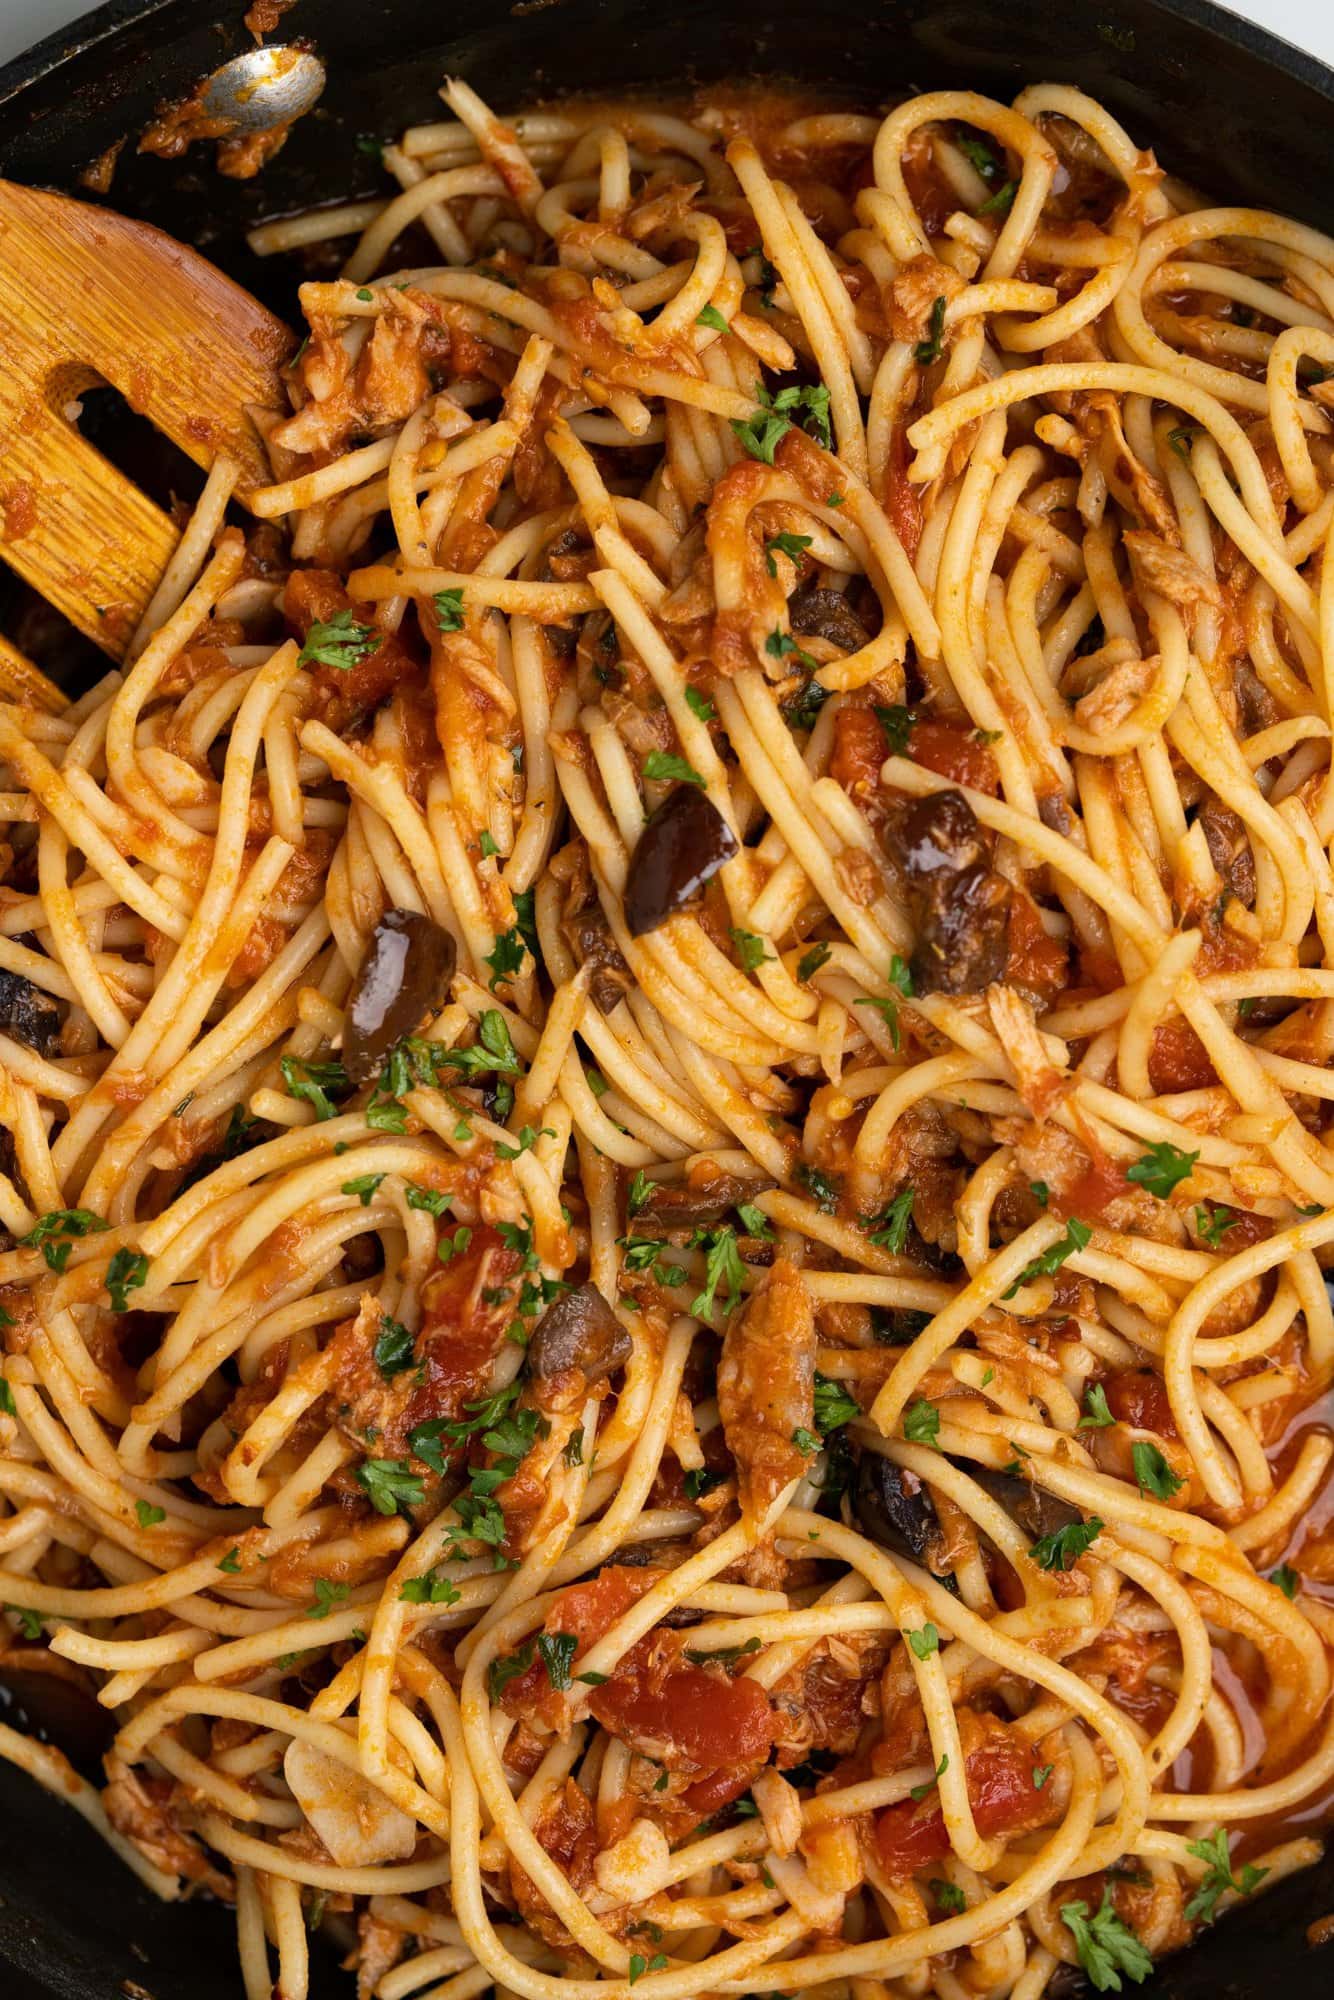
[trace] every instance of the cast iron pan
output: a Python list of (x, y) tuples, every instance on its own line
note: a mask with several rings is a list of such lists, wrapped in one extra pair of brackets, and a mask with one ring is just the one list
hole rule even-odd
[[(435, 93), (443, 72), (460, 72), (502, 110), (557, 92), (646, 90), (760, 76), (796, 81), (871, 105), (904, 89), (965, 85), (1005, 98), (1028, 80), (1074, 81), (1108, 104), (1171, 170), (1223, 198), (1272, 208), (1334, 232), (1334, 72), (1203, 0), (862, 0), (798, 8), (783, 0), (450, 0), (300, 0), (282, 30), (311, 40), (330, 68), (326, 95), (255, 182), (223, 180), (201, 150), (174, 164), (124, 151), (109, 201), (196, 246), (280, 311), (292, 313), (291, 271), (251, 258), (243, 234), (257, 219), (384, 188), (357, 135), (391, 136), (409, 122), (443, 115)], [(205, 1902), (164, 1906), (145, 1893), (74, 1814), (0, 1762), (0, 2000), (240, 2000), (231, 1915)], [(161, 100), (183, 97), (199, 77), (251, 43), (234, 0), (219, 20), (196, 0), (114, 0), (0, 72), (0, 174), (79, 193), (77, 173), (124, 133), (137, 134)], [(1307, 1926), (1334, 1909), (1334, 1855), (1229, 1917), (1190, 1951), (1164, 1962), (1143, 2000), (1326, 2000), (1334, 1959), (1307, 1946)], [(351, 1996), (352, 1980), (329, 1960), (315, 1969), (316, 2000)]]

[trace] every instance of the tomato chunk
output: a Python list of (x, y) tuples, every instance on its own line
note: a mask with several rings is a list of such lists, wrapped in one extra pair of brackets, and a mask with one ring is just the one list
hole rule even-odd
[(877, 790), (880, 770), (890, 750), (881, 723), (870, 708), (849, 706), (841, 709), (834, 718), (834, 746), (829, 773), (857, 803), (863, 804)]
[(354, 714), (375, 709), (399, 682), (417, 676), (417, 666), (397, 635), (380, 631), (371, 624), (371, 606), (353, 605), (337, 573), (321, 569), (297, 569), (288, 578), (284, 601), (287, 618), (304, 641), (315, 624), (328, 624), (347, 612), (355, 623), (378, 635), (373, 649), (344, 669), (317, 662), (309, 668), (327, 720), (347, 721)]
[(914, 761), (955, 783), (994, 795), (1000, 791), (999, 768), (989, 746), (978, 740), (976, 732), (969, 725), (924, 719), (913, 726), (909, 740), (909, 754)]
[[(974, 1735), (980, 1729), (980, 1740), (965, 1756), (967, 1788), (977, 1830), (983, 1838), (1029, 1830), (1054, 1822), (1062, 1810), (1046, 1788), (1038, 1789), (1034, 1779), (1035, 1755), (1031, 1746), (1008, 1726), (992, 1717), (968, 1717)], [(948, 1856), (950, 1845), (936, 1788), (923, 1801), (903, 1801), (882, 1811), (876, 1819), (875, 1840), (880, 1862), (890, 1880), (901, 1881)]]
[(1184, 1019), (1178, 1017), (1153, 1029), (1148, 1063), (1149, 1077), (1155, 1091), (1167, 1093), (1206, 1088), (1219, 1081), (1210, 1057), (1195, 1032)]
[(1151, 1369), (1125, 1369), (1112, 1377), (1104, 1384), (1108, 1407), (1117, 1419), (1139, 1429), (1149, 1430), (1173, 1440), (1178, 1436), (1163, 1378)]
[(749, 1679), (730, 1680), (703, 1668), (683, 1664), (660, 1676), (631, 1655), (611, 1679), (594, 1693), (589, 1705), (596, 1719), (613, 1733), (673, 1770), (706, 1771), (759, 1763), (767, 1756), (773, 1735), (773, 1714), (766, 1692)]
[[(571, 1634), (578, 1640), (574, 1666), (589, 1647), (616, 1623), (623, 1613), (655, 1584), (663, 1573), (660, 1569), (610, 1565), (595, 1577), (565, 1589), (544, 1620), (544, 1632)], [(542, 1660), (538, 1658), (505, 1686), (500, 1703), (507, 1713), (521, 1717), (538, 1714), (553, 1727), (559, 1727), (563, 1713)]]

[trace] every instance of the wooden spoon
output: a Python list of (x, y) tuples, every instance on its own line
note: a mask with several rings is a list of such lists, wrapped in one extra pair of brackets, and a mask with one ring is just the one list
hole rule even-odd
[[(65, 412), (82, 391), (107, 383), (204, 469), (224, 451), (242, 468), (236, 494), (242, 501), (272, 478), (251, 411), (285, 414), (289, 408), (278, 369), (296, 345), (290, 329), (201, 257), (149, 225), (68, 198), (0, 181), (0, 556), (112, 659), (120, 660), (179, 538), (174, 522), (80, 435)], [(0, 696), (55, 712), (67, 697), (14, 646), (0, 636)]]

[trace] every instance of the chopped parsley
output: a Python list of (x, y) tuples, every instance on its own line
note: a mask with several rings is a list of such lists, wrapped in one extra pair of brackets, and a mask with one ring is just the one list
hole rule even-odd
[(962, 1913), (967, 1909), (965, 1894), (956, 1885), (940, 1878), (933, 1878), (928, 1885), (938, 1908), (955, 1914)]
[(804, 553), (812, 545), (812, 537), (789, 533), (780, 533), (765, 539), (764, 547), (766, 567), (770, 578), (776, 578), (778, 573), (775, 555), (781, 555), (787, 558), (795, 567), (799, 567)]
[(428, 1212), (437, 1218), (451, 1206), (453, 1199), (451, 1194), (410, 1182), (405, 1184), (405, 1197), (407, 1205), (410, 1209)]
[(1006, 1299), (1013, 1297), (1023, 1286), (1039, 1276), (1055, 1274), (1073, 1254), (1086, 1248), (1092, 1236), (1092, 1228), (1076, 1218), (1069, 1218), (1065, 1236), (1048, 1246), (1040, 1255), (1027, 1265), (1014, 1282), (1002, 1296)]
[(419, 1504), (424, 1498), (424, 1485), (422, 1479), (410, 1471), (406, 1460), (366, 1459), (353, 1475), (379, 1514), (387, 1516), (395, 1515), (400, 1508)]
[(1299, 1573), (1290, 1565), (1284, 1564), (1270, 1574), (1269, 1579), (1289, 1600), (1294, 1600), (1301, 1581)]
[(894, 1255), (901, 1254), (905, 1246), (914, 1203), (914, 1188), (907, 1186), (898, 1192), (880, 1217), (874, 1218), (866, 1225), (870, 1243)]
[(834, 1179), (822, 1170), (806, 1163), (800, 1163), (792, 1176), (808, 1190), (821, 1213), (832, 1214), (836, 1212), (838, 1199), (838, 1186)]
[(304, 1617), (313, 1620), (321, 1620), (327, 1618), (334, 1604), (348, 1597), (350, 1586), (345, 1582), (331, 1582), (323, 1578), (316, 1578), (313, 1585), (316, 1602), (305, 1610)]
[(448, 1578), (437, 1576), (434, 1567), (422, 1575), (407, 1579), (399, 1591), (400, 1600), (412, 1603), (423, 1603), (451, 1605), (460, 1602), (460, 1592)]
[(1237, 1225), (1238, 1217), (1231, 1209), (1223, 1205), (1209, 1205), (1197, 1204), (1194, 1209), (1193, 1218), (1196, 1232), (1209, 1247), (1216, 1249), (1222, 1248), (1222, 1238), (1225, 1232)]
[(643, 774), (646, 779), (656, 781), (680, 781), (703, 787), (706, 780), (682, 758), (671, 753), (655, 751), (646, 756), (643, 766)]
[(944, 1754), (936, 1768), (933, 1777), (925, 1783), (911, 1788), (910, 1796), (914, 1802), (922, 1802), (935, 1788), (940, 1778), (945, 1774), (949, 1767), (948, 1755)]
[(342, 609), (331, 620), (312, 622), (298, 657), (297, 665), (319, 664), (347, 672), (379, 648), (384, 635), (370, 627), (357, 621), (350, 609)]
[(1187, 1153), (1168, 1142), (1152, 1142), (1145, 1154), (1126, 1169), (1126, 1179), (1143, 1186), (1158, 1199), (1166, 1200), (1181, 1182), (1189, 1178), (1200, 1156), (1198, 1151)]
[(825, 1376), (817, 1372), (814, 1379), (813, 1403), (816, 1424), (821, 1434), (826, 1437), (835, 1430), (862, 1415), (860, 1405), (837, 1380)]
[(827, 943), (820, 941), (809, 948), (798, 961), (796, 972), (797, 980), (801, 983), (807, 983), (831, 959), (831, 948)]
[(41, 1247), (48, 1269), (62, 1274), (67, 1264), (73, 1238), (83, 1238), (91, 1234), (105, 1231), (110, 1225), (102, 1218), (84, 1209), (61, 1209), (42, 1214), (32, 1230), (19, 1240), (24, 1247)]
[(1142, 1491), (1161, 1501), (1169, 1501), (1185, 1483), (1183, 1478), (1175, 1474), (1159, 1447), (1149, 1442), (1137, 1441), (1132, 1446), (1132, 1459), (1136, 1481)]
[(922, 1628), (905, 1632), (904, 1636), (916, 1658), (923, 1661), (939, 1652), (939, 1637), (937, 1629), (933, 1623), (927, 1622)]
[(1186, 1852), (1207, 1863), (1206, 1872), (1184, 1912), (1187, 1921), (1199, 1920), (1203, 1924), (1210, 1924), (1215, 1918), (1215, 1907), (1220, 1896), (1229, 1890), (1241, 1896), (1249, 1896), (1270, 1871), (1266, 1868), (1244, 1863), (1239, 1877), (1233, 1875), (1226, 1828), (1219, 1826), (1212, 1835), (1202, 1840), (1188, 1843)]
[(875, 705), (874, 712), (885, 734), (892, 753), (899, 755), (908, 754), (910, 734), (918, 719), (915, 713), (902, 704)]
[(106, 1287), (112, 1310), (118, 1314), (129, 1310), (127, 1294), (130, 1290), (140, 1288), (146, 1283), (150, 1262), (146, 1255), (123, 1247), (114, 1253), (107, 1271)]
[(216, 1565), (219, 1571), (229, 1574), (239, 1574), (241, 1570), (241, 1565), (238, 1546), (233, 1547)]
[(1079, 1421), (1077, 1429), (1110, 1427), (1118, 1421), (1111, 1412), (1107, 1403), (1105, 1388), (1100, 1382), (1087, 1387), (1084, 1399), (1084, 1414)]
[(536, 1643), (538, 1655), (545, 1669), (549, 1683), (554, 1690), (563, 1691), (571, 1685), (571, 1670), (579, 1642), (575, 1634), (559, 1632), (539, 1634)]
[(769, 633), (765, 641), (765, 651), (767, 655), (780, 660), (791, 656), (814, 674), (818, 669), (815, 659), (801, 648), (789, 633), (776, 629)]
[(729, 331), (729, 323), (718, 308), (710, 303), (704, 306), (697, 315), (695, 324), (707, 327), (717, 332), (725, 334)]
[(340, 1192), (358, 1197), (361, 1207), (368, 1206), (385, 1177), (384, 1173), (368, 1173), (341, 1184)]
[(464, 623), (463, 599), (465, 595), (461, 586), (435, 592), (432, 601), (438, 627), (442, 634), (462, 630)]
[(917, 344), (914, 350), (914, 358), (919, 366), (929, 366), (938, 360), (942, 350), (945, 317), (947, 301), (944, 295), (938, 295), (934, 301), (929, 315), (927, 336)]
[(903, 1420), (903, 1434), (907, 1440), (939, 1449), (940, 1414), (936, 1405), (925, 1398), (918, 1398), (905, 1409)]
[(287, 1093), (295, 1099), (311, 1103), (318, 1121), (324, 1121), (337, 1116), (337, 1108), (329, 1093), (346, 1091), (350, 1082), (343, 1066), (339, 1061), (316, 1062), (285, 1055), (280, 1062), (280, 1068)]
[(755, 972), (762, 963), (773, 962), (773, 955), (765, 950), (763, 938), (756, 934), (733, 926), (730, 932), (742, 969), (748, 972)]
[(490, 990), (494, 992), (498, 984), (504, 981), (508, 982), (522, 967), (527, 947), (517, 925), (495, 936), (494, 952), (485, 956), (484, 962), (491, 967)]
[(1088, 1905), (1081, 1901), (1061, 1905), (1061, 1917), (1073, 1935), (1079, 1961), (1093, 1986), (1100, 1992), (1122, 1991), (1122, 1972), (1134, 1983), (1142, 1983), (1154, 1969), (1151, 1955), (1136, 1935), (1114, 1912), (1109, 1893), (1105, 1888), (1101, 1906), (1095, 1916), (1090, 1917)]
[(389, 1315), (382, 1315), (380, 1330), (373, 1346), (373, 1356), (382, 1378), (387, 1380), (412, 1365), (414, 1358), (414, 1334), (406, 1327)]
[(690, 1314), (696, 1319), (709, 1317), (720, 1303), (719, 1292), (724, 1292), (729, 1310), (740, 1296), (744, 1280), (744, 1266), (738, 1251), (736, 1232), (727, 1224), (714, 1230), (698, 1232), (698, 1240), (706, 1249), (706, 1280), (704, 1288), (691, 1303)]
[(139, 1498), (135, 1503), (135, 1510), (139, 1525), (143, 1529), (148, 1529), (160, 1524), (166, 1517), (165, 1509), (161, 1508)]
[(1041, 1569), (1051, 1572), (1068, 1572), (1088, 1550), (1105, 1525), (1099, 1516), (1094, 1515), (1084, 1522), (1070, 1523), (1035, 1541), (1029, 1553), (1032, 1560)]
[(684, 691), (686, 703), (698, 720), (706, 723), (714, 719), (715, 713), (714, 705), (693, 685), (688, 684)]

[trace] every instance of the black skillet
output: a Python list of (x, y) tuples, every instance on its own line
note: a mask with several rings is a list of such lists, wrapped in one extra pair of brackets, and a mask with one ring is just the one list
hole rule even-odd
[[(354, 143), (359, 135), (389, 136), (409, 122), (443, 115), (435, 92), (444, 71), (461, 73), (502, 110), (560, 92), (670, 89), (698, 81), (772, 77), (874, 103), (911, 87), (968, 86), (1005, 98), (1029, 80), (1074, 81), (1105, 102), (1169, 169), (1222, 197), (1271, 208), (1334, 232), (1334, 75), (1320, 63), (1203, 0), (862, 0), (797, 8), (777, 0), (441, 0), (300, 0), (281, 27), (314, 43), (330, 69), (325, 97), (255, 182), (221, 180), (199, 151), (172, 165), (125, 150), (109, 200), (196, 246), (280, 311), (292, 312), (289, 274), (251, 258), (242, 238), (253, 221), (338, 197), (383, 191), (373, 160)], [(209, 1904), (161, 1906), (140, 1888), (74, 1815), (0, 1762), (0, 2000), (240, 2000), (231, 1917)], [(161, 100), (183, 97), (196, 80), (251, 43), (234, 0), (221, 21), (199, 0), (114, 0), (0, 72), (0, 174), (77, 193), (79, 171), (126, 131), (136, 135)], [(1231, 1916), (1189, 1952), (1164, 1962), (1144, 2000), (1326, 2000), (1334, 1958), (1307, 1945), (1307, 1926), (1334, 1910), (1334, 1856)], [(317, 2000), (351, 1995), (354, 1982), (329, 1961), (317, 1968)]]

